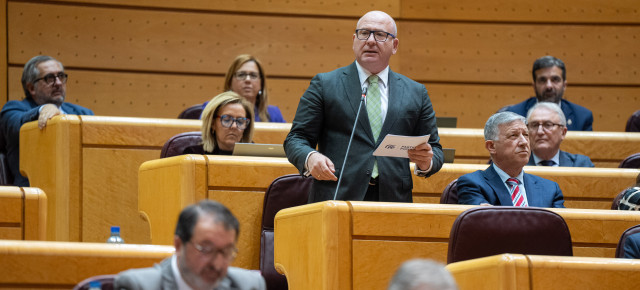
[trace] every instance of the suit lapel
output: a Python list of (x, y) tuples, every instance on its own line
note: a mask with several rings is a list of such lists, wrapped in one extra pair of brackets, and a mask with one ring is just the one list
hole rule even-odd
[(571, 106), (565, 100), (561, 100), (561, 108), (563, 112), (565, 115), (567, 124), (567, 128), (574, 128), (575, 118), (574, 112)]
[(569, 157), (566, 152), (562, 151), (559, 151), (559, 166), (566, 166), (571, 167), (575, 164), (574, 163)]
[(543, 204), (541, 199), (539, 198), (541, 197), (538, 193), (542, 192), (542, 190), (539, 183), (528, 174), (525, 173), (523, 176), (527, 200), (529, 206), (536, 206), (542, 204)]
[[(352, 108), (354, 119), (358, 111), (360, 105), (362, 94), (362, 90), (356, 65), (354, 61), (343, 73), (342, 82), (344, 90), (344, 95), (346, 96), (348, 105)], [(373, 144), (374, 142), (373, 136), (365, 105), (363, 102), (358, 121), (358, 127), (362, 127), (362, 131), (358, 128), (356, 131), (365, 132)]]
[(503, 184), (502, 180), (491, 164), (486, 170), (482, 171), (484, 177), (489, 185), (491, 186), (500, 202), (500, 205), (509, 206), (513, 205), (513, 202), (505, 184)]

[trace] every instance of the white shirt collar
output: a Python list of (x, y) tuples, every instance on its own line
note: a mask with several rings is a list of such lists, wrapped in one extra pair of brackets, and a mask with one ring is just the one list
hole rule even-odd
[[(367, 70), (364, 68), (356, 61), (357, 71), (358, 71), (359, 79), (362, 88), (363, 87), (368, 86), (367, 80), (372, 73)], [(380, 80), (379, 81), (379, 85), (381, 84), (383, 86), (382, 88), (386, 89), (388, 84), (388, 80), (389, 66), (387, 66), (387, 67), (377, 74)]]
[[(494, 163), (492, 163), (492, 165), (499, 176), (503, 183), (504, 185), (508, 179), (512, 177), (508, 175), (508, 174), (501, 169)], [(524, 170), (521, 170), (518, 176), (516, 177), (520, 183), (521, 184), (523, 185), (524, 183), (523, 178)]]

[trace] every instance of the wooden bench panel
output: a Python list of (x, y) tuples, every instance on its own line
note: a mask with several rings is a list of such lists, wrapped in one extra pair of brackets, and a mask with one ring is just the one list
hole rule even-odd
[[(450, 229), (456, 217), (465, 210), (474, 206), (362, 202), (328, 201), (281, 210), (275, 217), (275, 265), (279, 272), (287, 274), (290, 289), (383, 289), (388, 283), (395, 269), (407, 259), (420, 257), (445, 262), (447, 253)], [(613, 257), (620, 234), (627, 228), (640, 222), (640, 213), (608, 210), (568, 209), (550, 209), (563, 217), (570, 228), (575, 256)], [(312, 280), (308, 279), (308, 272), (319, 278)], [(596, 226), (585, 228), (586, 223)]]
[(28, 187), (0, 186), (0, 239), (15, 240), (44, 240), (46, 235), (47, 197), (43, 191), (38, 188)]
[[(201, 155), (185, 155), (159, 160), (153, 160), (143, 163), (139, 172), (138, 208), (149, 224), (153, 244), (172, 244), (172, 230), (181, 208), (205, 198), (217, 200), (228, 206), (241, 222), (242, 233), (238, 245), (241, 252), (251, 254), (235, 261), (242, 267), (257, 270), (259, 263), (260, 230), (264, 193), (273, 180), (279, 176), (298, 172), (285, 158), (246, 157)], [(604, 209), (610, 208), (613, 198), (623, 189), (633, 184), (640, 170), (584, 168), (548, 168), (526, 167), (527, 172), (558, 182), (564, 193), (567, 207), (578, 207)], [(461, 175), (486, 168), (487, 165), (445, 164), (440, 172), (426, 179), (415, 177), (413, 193), (415, 203), (439, 203), (440, 196), (447, 184)], [(442, 222), (437, 219), (426, 224), (431, 225), (426, 230), (433, 234)], [(582, 253), (592, 255), (604, 255), (609, 253), (594, 253), (592, 247), (586, 247)], [(450, 226), (446, 226), (441, 229), (440, 238), (448, 237)], [(251, 176), (251, 178), (240, 178), (240, 176)], [(357, 235), (368, 236), (363, 233)]]
[(459, 290), (474, 290), (495, 289), (510, 290), (521, 289), (635, 289), (640, 281), (636, 274), (640, 269), (640, 263), (630, 259), (548, 256), (509, 254), (504, 254), (454, 263), (445, 266), (455, 278)]
[[(531, 70), (534, 60), (542, 56), (550, 54), (562, 59), (566, 64), (568, 86), (579, 84), (638, 85), (638, 68), (640, 58), (634, 57), (634, 44), (640, 44), (640, 26), (601, 25), (597, 26), (566, 25), (561, 28), (557, 25), (526, 24), (508, 25), (492, 23), (405, 22), (401, 31), (405, 31), (404, 37), (400, 34), (401, 43), (399, 51), (406, 49), (410, 57), (400, 57), (400, 64), (403, 73), (420, 80), (461, 82), (506, 83), (512, 84), (532, 82)], [(556, 47), (549, 49), (549, 38), (559, 42)], [(600, 43), (596, 48), (592, 43)]]
[[(155, 8), (183, 9), (211, 11), (232, 12), (266, 14), (264, 13), (291, 14), (301, 14), (315, 16), (349, 16), (359, 18), (363, 12), (363, 3), (355, 0), (350, 0), (335, 2), (292, 2), (285, 0), (273, 0), (266, 2), (254, 1), (248, 6), (246, 2), (239, 0), (235, 0), (220, 2), (214, 2), (194, 0), (186, 0), (178, 2), (169, 0), (144, 0), (140, 1), (124, 0), (63, 0), (61, 1), (81, 4), (86, 2), (113, 5), (138, 6), (142, 7)], [(399, 1), (374, 0), (367, 3), (368, 7), (381, 9), (392, 15), (399, 15)]]
[[(8, 44), (9, 62), (13, 64), (22, 64), (34, 55), (43, 54), (53, 55), (69, 67), (97, 68), (114, 70), (172, 72), (208, 74), (214, 73), (225, 74), (232, 59), (242, 52), (254, 52), (264, 63), (271, 75), (306, 76), (325, 71), (329, 71), (353, 61), (353, 55), (347, 50), (352, 44), (351, 38), (356, 19), (320, 18), (286, 16), (234, 14), (222, 12), (200, 13), (186, 13), (182, 11), (127, 9), (120, 7), (79, 6), (10, 2), (8, 8), (8, 36), (12, 41)], [(65, 28), (65, 37), (52, 33), (41, 33), (41, 22), (34, 19), (57, 19), (59, 25)], [(47, 48), (42, 48), (41, 43), (48, 43)], [(332, 39), (331, 44), (326, 43), (326, 39)], [(322, 37), (318, 37), (318, 32), (322, 32)], [(329, 61), (327, 55), (333, 56)]]
[[(138, 167), (145, 161), (159, 158), (161, 148), (169, 138), (179, 133), (199, 130), (201, 121), (193, 120), (133, 118), (65, 115), (52, 119), (45, 130), (40, 131), (34, 121), (24, 125), (21, 132), (21, 152), (30, 152), (22, 156), (21, 169), (29, 178), (32, 185), (41, 188), (49, 193), (49, 209), (47, 221), (47, 240), (103, 242), (108, 238), (110, 226), (117, 225), (121, 227), (123, 238), (130, 243), (150, 243), (149, 233), (143, 217), (139, 216), (137, 209)], [(284, 138), (286, 124), (256, 123), (255, 142), (280, 143)]]
[(0, 275), (0, 289), (71, 289), (79, 282), (87, 278), (98, 275), (115, 274), (128, 269), (150, 267), (175, 253), (174, 248), (167, 246), (135, 245), (127, 244), (114, 246), (109, 244), (66, 242), (0, 241), (0, 259), (3, 261), (0, 266), (3, 275)]

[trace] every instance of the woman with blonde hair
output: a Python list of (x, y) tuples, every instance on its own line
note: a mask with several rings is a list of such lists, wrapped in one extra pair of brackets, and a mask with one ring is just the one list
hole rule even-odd
[(224, 86), (224, 91), (233, 91), (253, 104), (255, 119), (256, 122), (279, 122), (284, 123), (285, 121), (282, 114), (277, 106), (268, 105), (268, 97), (266, 79), (263, 67), (260, 61), (252, 55), (247, 54), (243, 54), (236, 57), (229, 68), (225, 77)]
[(225, 155), (231, 155), (236, 143), (251, 143), (254, 131), (254, 113), (250, 103), (236, 93), (231, 91), (227, 91), (214, 97), (206, 106), (202, 113), (202, 124), (201, 129), (203, 142), (201, 144), (192, 146), (185, 148), (183, 154), (202, 154)]

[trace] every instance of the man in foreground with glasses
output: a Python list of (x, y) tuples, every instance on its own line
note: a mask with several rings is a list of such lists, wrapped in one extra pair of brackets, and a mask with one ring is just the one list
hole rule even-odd
[(21, 101), (11, 101), (7, 102), (0, 113), (0, 126), (6, 145), (6, 149), (10, 172), (13, 177), (13, 184), (17, 186), (29, 186), (29, 180), (19, 173), (19, 137), (20, 127), (25, 123), (37, 120), (39, 128), (43, 129), (46, 125), (48, 120), (57, 115), (63, 114), (94, 115), (91, 110), (80, 106), (64, 102), (66, 95), (66, 84), (68, 77), (62, 64), (57, 60), (48, 56), (39, 55), (29, 60), (24, 67), (22, 77), (22, 85), (26, 98)]
[(528, 165), (547, 166), (580, 167), (595, 167), (588, 156), (577, 154), (573, 154), (560, 150), (560, 146), (565, 137), (567, 132), (565, 115), (557, 104), (548, 102), (540, 102), (530, 109), (527, 115), (527, 126), (529, 130), (530, 141), (532, 149), (532, 153)]
[(522, 116), (526, 116), (527, 112), (538, 102), (549, 102), (557, 104), (560, 106), (566, 118), (567, 122), (566, 126), (568, 130), (583, 131), (592, 131), (593, 115), (591, 111), (584, 107), (570, 102), (562, 98), (567, 85), (566, 76), (566, 68), (563, 61), (552, 56), (545, 56), (538, 59), (534, 62), (532, 70), (533, 80), (533, 85), (536, 96), (528, 99), (518, 104), (507, 107), (505, 110), (516, 113)]
[(457, 180), (458, 204), (511, 206), (528, 207), (543, 207), (564, 208), (563, 196), (559, 186), (556, 182), (525, 173), (523, 169), (530, 157), (529, 136), (529, 131), (525, 123), (525, 118), (512, 112), (501, 112), (491, 116), (486, 123), (484, 128), (485, 146), (491, 156), (492, 164), (484, 171), (479, 170), (462, 176)]
[[(397, 28), (392, 17), (382, 11), (370, 11), (360, 18), (352, 37), (355, 60), (351, 65), (326, 73), (316, 75), (301, 99), (290, 131), (284, 143), (285, 151), (290, 162), (305, 176), (313, 175), (314, 179), (308, 202), (315, 202), (335, 199), (350, 200), (412, 202), (412, 178), (409, 161), (416, 164), (414, 174), (423, 177), (429, 176), (440, 170), (443, 162), (443, 156), (435, 120), (435, 114), (425, 86), (390, 70), (389, 61), (398, 48)], [(408, 151), (409, 158), (372, 156), (374, 151), (387, 134), (410, 136), (430, 135), (429, 140)], [(365, 91), (366, 97), (356, 124), (356, 118)], [(342, 177), (339, 189), (336, 193), (338, 176)], [(349, 141), (353, 130), (353, 140), (348, 153)], [(346, 157), (348, 162), (341, 168)]]
[(114, 289), (137, 289), (141, 290), (174, 289), (208, 289), (253, 289), (257, 290), (266, 289), (265, 281), (259, 273), (229, 266), (233, 261), (237, 253), (236, 245), (239, 233), (239, 222), (225, 206), (217, 202), (209, 200), (203, 200), (198, 203), (187, 207), (180, 213), (175, 232), (174, 240), (175, 254), (151, 268), (133, 269), (119, 273), (114, 282)]

